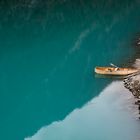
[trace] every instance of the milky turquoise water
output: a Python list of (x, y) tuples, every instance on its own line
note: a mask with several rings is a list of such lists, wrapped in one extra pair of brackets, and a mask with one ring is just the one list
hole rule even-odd
[[(22, 2), (1, 2), (0, 5), (0, 82), (0, 138), (6, 140), (53, 140), (102, 140), (106, 139), (111, 140), (133, 140), (140, 137), (138, 135), (140, 125), (138, 121), (134, 119), (127, 109), (123, 109), (122, 102), (121, 93), (125, 93), (126, 97), (129, 93), (122, 87), (122, 82), (111, 79), (106, 79), (96, 78), (93, 72), (94, 67), (98, 65), (109, 65), (110, 62), (120, 66), (126, 66), (134, 57), (136, 51), (132, 44), (134, 38), (139, 31), (140, 15), (140, 4), (138, 0), (128, 1), (130, 0), (118, 1), (103, 0), (99, 1), (85, 0), (72, 1), (68, 0), (60, 1), (55, 1), (51, 0), (46, 2), (33, 0), (32, 2), (26, 1)], [(130, 103), (126, 103), (126, 108), (130, 105)]]

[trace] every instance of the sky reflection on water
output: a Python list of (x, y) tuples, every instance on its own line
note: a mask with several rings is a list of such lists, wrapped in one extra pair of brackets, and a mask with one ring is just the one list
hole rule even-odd
[(136, 107), (133, 103), (134, 103), (134, 99), (132, 95), (123, 87), (123, 85), (122, 81), (115, 81), (110, 84), (102, 91), (98, 97), (94, 98), (84, 106), (80, 109), (75, 110), (66, 117), (63, 121), (53, 122), (51, 125), (42, 127), (37, 133), (30, 137), (24, 139), (27, 140), (61, 140), (69, 140), (73, 139), (88, 140), (102, 140), (106, 139), (119, 140), (134, 140), (138, 138), (139, 130), (140, 130), (138, 120), (136, 119), (138, 114), (138, 111)]
[[(0, 55), (0, 115), (0, 135), (2, 140), (21, 140), (25, 139), (48, 140), (76, 140), (105, 139), (110, 140), (114, 139), (121, 140), (123, 136), (128, 140), (135, 137), (133, 135), (128, 138), (131, 133), (139, 132), (139, 128), (133, 119), (131, 121), (131, 113), (127, 113), (129, 103), (123, 102), (118, 94), (126, 91), (122, 86), (120, 91), (117, 83), (112, 83), (114, 86), (109, 85), (101, 94), (101, 91), (113, 80), (105, 79), (99, 79), (93, 78), (92, 71), (95, 66), (107, 66), (110, 62), (120, 66), (127, 66), (128, 62), (134, 57), (136, 50), (131, 44), (133, 39), (137, 34), (140, 21), (140, 2), (136, 0), (115, 1), (105, 0), (100, 1), (96, 0), (58, 1), (46, 1), (40, 0), (33, 3), (22, 1), (1, 1), (0, 39)], [(118, 101), (122, 101), (123, 108)], [(94, 98), (100, 94), (100, 97)]]

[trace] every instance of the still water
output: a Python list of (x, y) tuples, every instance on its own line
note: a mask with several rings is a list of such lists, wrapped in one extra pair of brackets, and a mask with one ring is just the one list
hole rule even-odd
[(52, 140), (102, 140), (106, 139), (111, 140), (134, 140), (140, 138), (139, 134), (140, 126), (139, 122), (135, 116), (136, 109), (133, 105), (133, 98), (127, 90), (123, 87), (122, 82), (115, 79), (97, 78), (93, 72), (93, 68), (98, 65), (109, 65), (110, 62), (120, 66), (128, 66), (131, 61), (135, 59), (136, 50), (132, 43), (136, 35), (139, 31), (140, 15), (140, 2), (137, 0), (112, 1), (108, 0), (102, 0), (98, 1), (94, 0), (76, 0), (78, 1), (67, 0), (59, 1), (49, 0), (45, 2), (42, 0), (32, 0), (31, 2), (27, 1), (0, 2), (0, 66), (0, 138), (6, 140)]

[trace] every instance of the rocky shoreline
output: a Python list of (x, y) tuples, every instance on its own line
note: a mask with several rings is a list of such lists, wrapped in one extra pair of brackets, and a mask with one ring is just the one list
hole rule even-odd
[[(125, 79), (124, 77), (123, 84), (124, 82), (124, 87), (126, 88), (132, 93), (136, 100), (135, 105), (139, 106), (138, 107), (139, 113), (140, 114), (140, 71), (139, 73), (133, 74), (129, 76), (128, 75)], [(137, 68), (140, 68), (140, 59), (136, 59), (135, 64), (133, 66)], [(138, 47), (139, 49), (140, 45), (140, 39), (139, 37), (136, 43), (136, 47)], [(140, 120), (140, 115), (139, 117)]]
[[(128, 89), (133, 95), (136, 99), (135, 105), (139, 106), (138, 107), (139, 113), (140, 114), (140, 74), (132, 76), (126, 78), (123, 80), (124, 84), (124, 87)], [(140, 120), (140, 115), (139, 117)]]
[(136, 75), (134, 76), (130, 76), (132, 77), (125, 78), (123, 82), (124, 82), (124, 86), (125, 88), (129, 89), (129, 90), (134, 96), (135, 97), (139, 99), (140, 97), (140, 75)]

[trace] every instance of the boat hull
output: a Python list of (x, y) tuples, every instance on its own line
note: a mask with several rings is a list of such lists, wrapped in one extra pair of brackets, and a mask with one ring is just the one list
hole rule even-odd
[(95, 71), (97, 74), (110, 75), (114, 75), (123, 76), (131, 74), (138, 72), (138, 69), (130, 68), (121, 68), (107, 67), (97, 67), (96, 66)]

